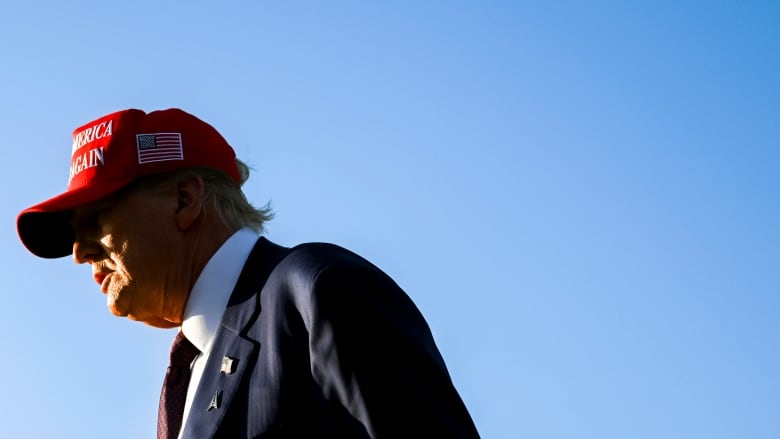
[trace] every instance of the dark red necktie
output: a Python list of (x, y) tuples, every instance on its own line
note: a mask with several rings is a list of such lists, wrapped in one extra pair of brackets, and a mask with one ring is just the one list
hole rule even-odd
[(167, 370), (161, 393), (158, 416), (157, 439), (177, 439), (181, 427), (182, 419), (191, 372), (191, 363), (200, 352), (180, 331), (175, 338), (171, 348), (170, 359), (170, 364)]

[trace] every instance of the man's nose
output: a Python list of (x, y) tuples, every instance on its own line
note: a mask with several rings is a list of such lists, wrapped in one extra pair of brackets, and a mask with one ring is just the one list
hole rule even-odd
[(89, 238), (83, 235), (77, 234), (74, 241), (73, 248), (73, 254), (74, 262), (78, 264), (89, 263), (102, 259), (103, 250), (99, 243), (94, 239)]

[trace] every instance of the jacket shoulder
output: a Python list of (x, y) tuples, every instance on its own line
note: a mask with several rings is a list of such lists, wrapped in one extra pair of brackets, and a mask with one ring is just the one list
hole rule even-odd
[(291, 248), (289, 253), (284, 262), (294, 265), (321, 269), (329, 266), (333, 266), (357, 264), (370, 264), (366, 260), (355, 253), (345, 248), (335, 244), (322, 242), (310, 242), (301, 244)]

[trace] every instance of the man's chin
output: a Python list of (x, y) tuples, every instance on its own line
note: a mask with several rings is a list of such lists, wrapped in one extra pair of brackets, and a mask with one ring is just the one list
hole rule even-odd
[(120, 300), (111, 300), (111, 296), (109, 296), (107, 303), (108, 308), (113, 315), (119, 317), (125, 317), (131, 320), (143, 323), (150, 326), (163, 329), (173, 328), (180, 326), (180, 323), (172, 322), (163, 318), (152, 315), (140, 315), (132, 313), (129, 306), (125, 306)]
[(115, 316), (118, 317), (129, 317), (127, 310), (126, 310), (122, 308), (118, 307), (116, 303), (109, 303), (108, 306), (109, 311)]
[(125, 317), (131, 320), (143, 323), (150, 326), (163, 329), (166, 329), (180, 326), (181, 325), (155, 316), (138, 316), (120, 308), (109, 306), (109, 309), (114, 316), (121, 317)]
[(157, 328), (163, 329), (167, 329), (177, 327), (181, 325), (162, 319), (158, 319), (156, 318), (154, 319), (138, 320), (150, 326)]
[(126, 317), (131, 320), (143, 323), (150, 326), (163, 329), (166, 329), (180, 326), (180, 324), (174, 323), (164, 319), (158, 317), (152, 316), (139, 316), (129, 313), (125, 313), (122, 317)]

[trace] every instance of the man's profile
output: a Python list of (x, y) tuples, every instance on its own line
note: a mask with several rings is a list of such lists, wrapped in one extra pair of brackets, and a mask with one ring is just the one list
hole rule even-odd
[(47, 259), (71, 255), (77, 264), (88, 264), (111, 312), (158, 328), (181, 328), (172, 347), (171, 362), (161, 393), (157, 438), (302, 438), (306, 437), (347, 438), (478, 438), (474, 423), (453, 384), (426, 321), (407, 294), (386, 274), (361, 256), (331, 243), (304, 243), (291, 248), (279, 246), (262, 236), (264, 225), (272, 216), (269, 208), (255, 208), (240, 189), (249, 172), (217, 129), (178, 108), (152, 112), (130, 109), (106, 115), (74, 130), (68, 190), (21, 212), (16, 222), (20, 239), (31, 253)]

